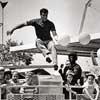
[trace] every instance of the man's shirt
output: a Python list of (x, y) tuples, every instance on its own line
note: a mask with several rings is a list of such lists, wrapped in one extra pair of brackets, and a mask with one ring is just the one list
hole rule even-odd
[(52, 22), (48, 20), (47, 20), (43, 22), (42, 23), (41, 19), (32, 19), (34, 20), (27, 21), (27, 25), (31, 25), (35, 27), (35, 31), (36, 31), (37, 38), (41, 39), (43, 41), (52, 40), (52, 38), (50, 34), (50, 31), (56, 31), (55, 27), (53, 23), (54, 22)]

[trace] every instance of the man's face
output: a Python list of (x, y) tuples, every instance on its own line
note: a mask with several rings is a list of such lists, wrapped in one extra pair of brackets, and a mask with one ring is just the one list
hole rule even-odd
[(41, 13), (41, 16), (40, 14), (42, 21), (46, 21), (48, 16), (48, 13)]
[(73, 56), (69, 56), (69, 60), (71, 63), (75, 62), (75, 60)]

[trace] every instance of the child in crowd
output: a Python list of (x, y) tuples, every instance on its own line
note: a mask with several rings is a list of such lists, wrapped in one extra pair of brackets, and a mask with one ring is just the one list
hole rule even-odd
[(66, 73), (65, 78), (64, 85), (71, 86), (69, 85), (74, 85), (76, 84), (72, 83), (74, 73), (72, 72), (74, 71), (68, 70)]
[[(20, 81), (19, 80), (19, 73), (16, 71), (15, 70), (12, 74), (12, 79), (8, 81), (11, 83), (8, 85), (12, 86), (21, 85)], [(20, 89), (20, 87), (11, 87), (10, 90), (11, 93), (19, 93)]]
[(67, 87), (63, 88), (63, 92), (65, 96), (65, 99), (69, 99), (69, 91), (72, 91), (70, 87), (71, 86), (76, 85), (72, 82), (74, 73), (70, 70), (69, 69), (66, 73), (65, 77), (65, 81), (64, 81), (63, 85)]
[(5, 69), (4, 74), (4, 80), (3, 84), (9, 84), (9, 81), (12, 77), (12, 73), (10, 69)]
[(91, 73), (87, 75), (87, 79), (83, 86), (84, 87), (83, 92), (84, 93), (86, 94), (86, 98), (89, 98), (91, 100), (98, 100), (99, 92), (99, 88), (95, 81), (95, 76)]
[[(15, 94), (15, 93), (19, 93), (20, 88), (19, 87), (9, 87), (9, 86), (16, 86), (16, 85), (20, 85), (20, 83), (18, 79), (18, 72), (17, 71), (15, 71), (11, 74), (11, 71), (5, 71), (5, 73), (4, 73), (4, 81), (3, 83), (2, 86), (3, 87), (2, 90), (3, 90), (3, 95), (2, 96), (3, 99), (6, 99), (7, 94), (9, 94), (9, 93), (14, 93)], [(13, 77), (11, 78), (11, 76)], [(10, 74), (10, 75), (7, 74)], [(12, 75), (10, 76), (10, 75)], [(10, 79), (11, 78), (11, 79)]]
[(27, 72), (25, 77), (26, 81), (22, 86), (24, 86), (20, 89), (20, 93), (37, 93), (37, 91), (38, 93), (37, 88), (33, 87), (29, 87), (27, 86), (38, 85), (38, 79), (36, 75), (34, 77), (33, 72)]

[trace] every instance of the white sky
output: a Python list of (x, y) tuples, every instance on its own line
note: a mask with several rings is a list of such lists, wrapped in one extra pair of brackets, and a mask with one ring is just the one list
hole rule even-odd
[[(4, 29), (5, 27), (4, 37), (5, 41), (6, 41), (8, 37), (6, 35), (6, 31), (13, 28), (14, 27), (19, 24), (28, 20), (33, 19), (31, 18), (36, 18), (40, 17), (39, 14), (39, 12), (40, 8), (44, 8), (42, 7), (48, 8), (49, 12), (49, 16), (48, 18), (54, 22), (56, 27), (57, 32), (59, 36), (70, 35), (71, 37), (74, 36), (78, 35), (78, 33), (80, 26), (82, 16), (85, 4), (88, 0), (0, 0), (3, 1), (8, 1), (8, 3), (6, 7), (4, 8), (5, 12), (5, 20), (4, 18), (5, 25)], [(95, 33), (99, 33), (100, 31), (100, 24), (99, 20), (100, 16), (100, 0), (93, 0), (92, 2), (92, 6), (87, 9), (87, 12), (85, 21), (83, 29), (83, 33), (88, 33), (92, 34)], [(35, 35), (34, 28), (30, 27), (25, 28), (18, 30), (10, 37), (15, 40), (22, 41), (25, 43), (23, 44), (33, 43)], [(1, 9), (0, 7), (0, 11), (1, 13)], [(1, 16), (0, 19), (1, 21)], [(1, 31), (0, 33), (1, 35)]]
[[(8, 3), (4, 10), (5, 15), (4, 24), (4, 39), (6, 42), (8, 38), (12, 38), (11, 39), (19, 42), (23, 41), (25, 45), (26, 44), (35, 43), (36, 36), (33, 27), (25, 27), (19, 30), (16, 30), (12, 36), (11, 37), (7, 37), (6, 35), (6, 31), (11, 29), (17, 25), (28, 20), (33, 19), (31, 18), (36, 18), (40, 17), (39, 14), (40, 8), (48, 8), (49, 12), (49, 14), (48, 18), (54, 22), (56, 27), (57, 32), (59, 37), (67, 35), (70, 35), (71, 38), (74, 37), (78, 36), (78, 33), (80, 26), (82, 16), (85, 4), (88, 0), (0, 0), (3, 1), (8, 1)], [(88, 8), (86, 17), (83, 29), (83, 33), (89, 33), (91, 34), (100, 33), (100, 20), (99, 22), (100, 16), (100, 0), (93, 0), (92, 2), (92, 6)], [(0, 26), (0, 43), (1, 41), (1, 35), (2, 31)], [(1, 15), (1, 7), (0, 10), (0, 21), (2, 20)], [(87, 59), (86, 61), (84, 61), (86, 66)], [(80, 63), (83, 65), (84, 65), (82, 62)], [(66, 59), (66, 57), (63, 58)], [(89, 63), (91, 63), (90, 60)]]

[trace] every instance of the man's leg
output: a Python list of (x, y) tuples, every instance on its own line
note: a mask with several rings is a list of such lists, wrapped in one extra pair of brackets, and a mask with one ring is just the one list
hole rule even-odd
[(54, 70), (58, 70), (57, 60), (57, 56), (55, 44), (53, 41), (50, 41), (48, 44), (48, 48), (51, 52), (53, 62), (54, 66)]
[(36, 46), (42, 53), (44, 57), (45, 57), (47, 62), (49, 63), (53, 62), (52, 61), (49, 56), (50, 52), (46, 47), (44, 44), (44, 43), (41, 39), (37, 39), (36, 42)]

